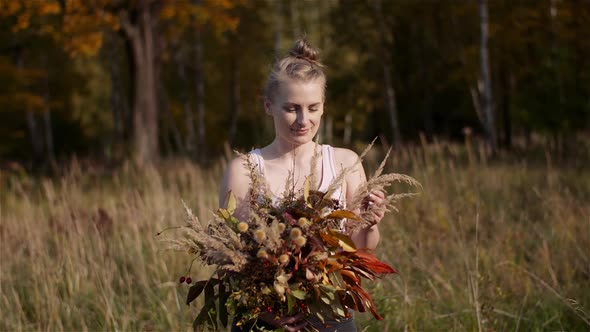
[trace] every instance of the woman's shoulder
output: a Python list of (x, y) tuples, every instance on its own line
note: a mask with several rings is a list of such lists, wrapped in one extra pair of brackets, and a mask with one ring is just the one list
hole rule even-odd
[(240, 177), (247, 177), (249, 172), (248, 167), (248, 162), (249, 154), (240, 154), (239, 156), (235, 157), (228, 162), (226, 168), (225, 174)]
[(241, 155), (229, 161), (226, 167), (221, 184), (219, 202), (221, 207), (224, 203), (229, 191), (233, 192), (237, 199), (241, 199), (246, 196), (250, 180), (247, 159), (247, 155)]
[(334, 161), (336, 165), (341, 165), (345, 168), (354, 165), (357, 161), (359, 157), (359, 155), (355, 152), (351, 150), (346, 148), (332, 147), (334, 152)]

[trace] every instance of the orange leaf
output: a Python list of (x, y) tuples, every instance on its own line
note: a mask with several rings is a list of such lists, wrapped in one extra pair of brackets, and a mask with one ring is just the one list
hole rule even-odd
[(360, 220), (360, 219), (354, 212), (346, 210), (338, 210), (331, 213), (324, 218), (329, 219), (347, 219)]

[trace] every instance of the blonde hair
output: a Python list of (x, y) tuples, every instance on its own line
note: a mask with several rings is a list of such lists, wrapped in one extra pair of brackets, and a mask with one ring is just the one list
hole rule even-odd
[(281, 83), (288, 79), (296, 80), (306, 82), (321, 79), (323, 82), (324, 95), (325, 94), (326, 76), (323, 70), (323, 66), (319, 61), (319, 51), (310, 45), (310, 43), (304, 38), (297, 40), (287, 55), (275, 63), (269, 75), (264, 92), (265, 97), (271, 100), (276, 91)]

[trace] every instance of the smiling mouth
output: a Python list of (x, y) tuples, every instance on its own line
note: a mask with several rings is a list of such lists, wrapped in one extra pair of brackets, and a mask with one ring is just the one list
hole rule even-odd
[(307, 128), (302, 128), (300, 129), (295, 129), (293, 130), (296, 134), (301, 135), (303, 135), (307, 133), (311, 129)]

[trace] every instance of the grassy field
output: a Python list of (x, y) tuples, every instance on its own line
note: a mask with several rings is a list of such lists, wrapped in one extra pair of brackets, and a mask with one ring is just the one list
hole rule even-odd
[[(548, 330), (587, 331), (590, 327), (590, 169), (583, 164), (558, 166), (547, 153), (539, 162), (513, 156), (490, 162), (476, 151), (456, 146), (433, 145), (405, 150), (393, 156), (387, 168), (416, 177), (424, 186), (423, 194), (400, 204), (400, 212), (387, 215), (381, 224), (382, 240), (377, 255), (401, 272), (372, 284), (366, 283), (385, 319), (377, 323), (364, 314), (356, 316), (360, 330), (375, 331), (515, 331)], [(0, 202), (0, 330), (191, 330), (191, 323), (198, 310), (198, 303), (189, 307), (184, 304), (187, 287), (177, 283), (191, 259), (181, 254), (163, 251), (156, 233), (166, 227), (181, 224), (184, 217), (182, 199), (205, 221), (217, 204), (217, 189), (224, 162), (209, 170), (202, 170), (186, 161), (168, 161), (154, 169), (139, 170), (125, 166), (112, 173), (92, 172), (73, 165), (67, 175), (57, 179), (33, 179), (25, 175), (3, 175)], [(193, 279), (209, 277), (210, 269), (199, 266), (193, 270)], [(366, 169), (370, 171), (376, 164), (377, 157), (367, 159)]]

